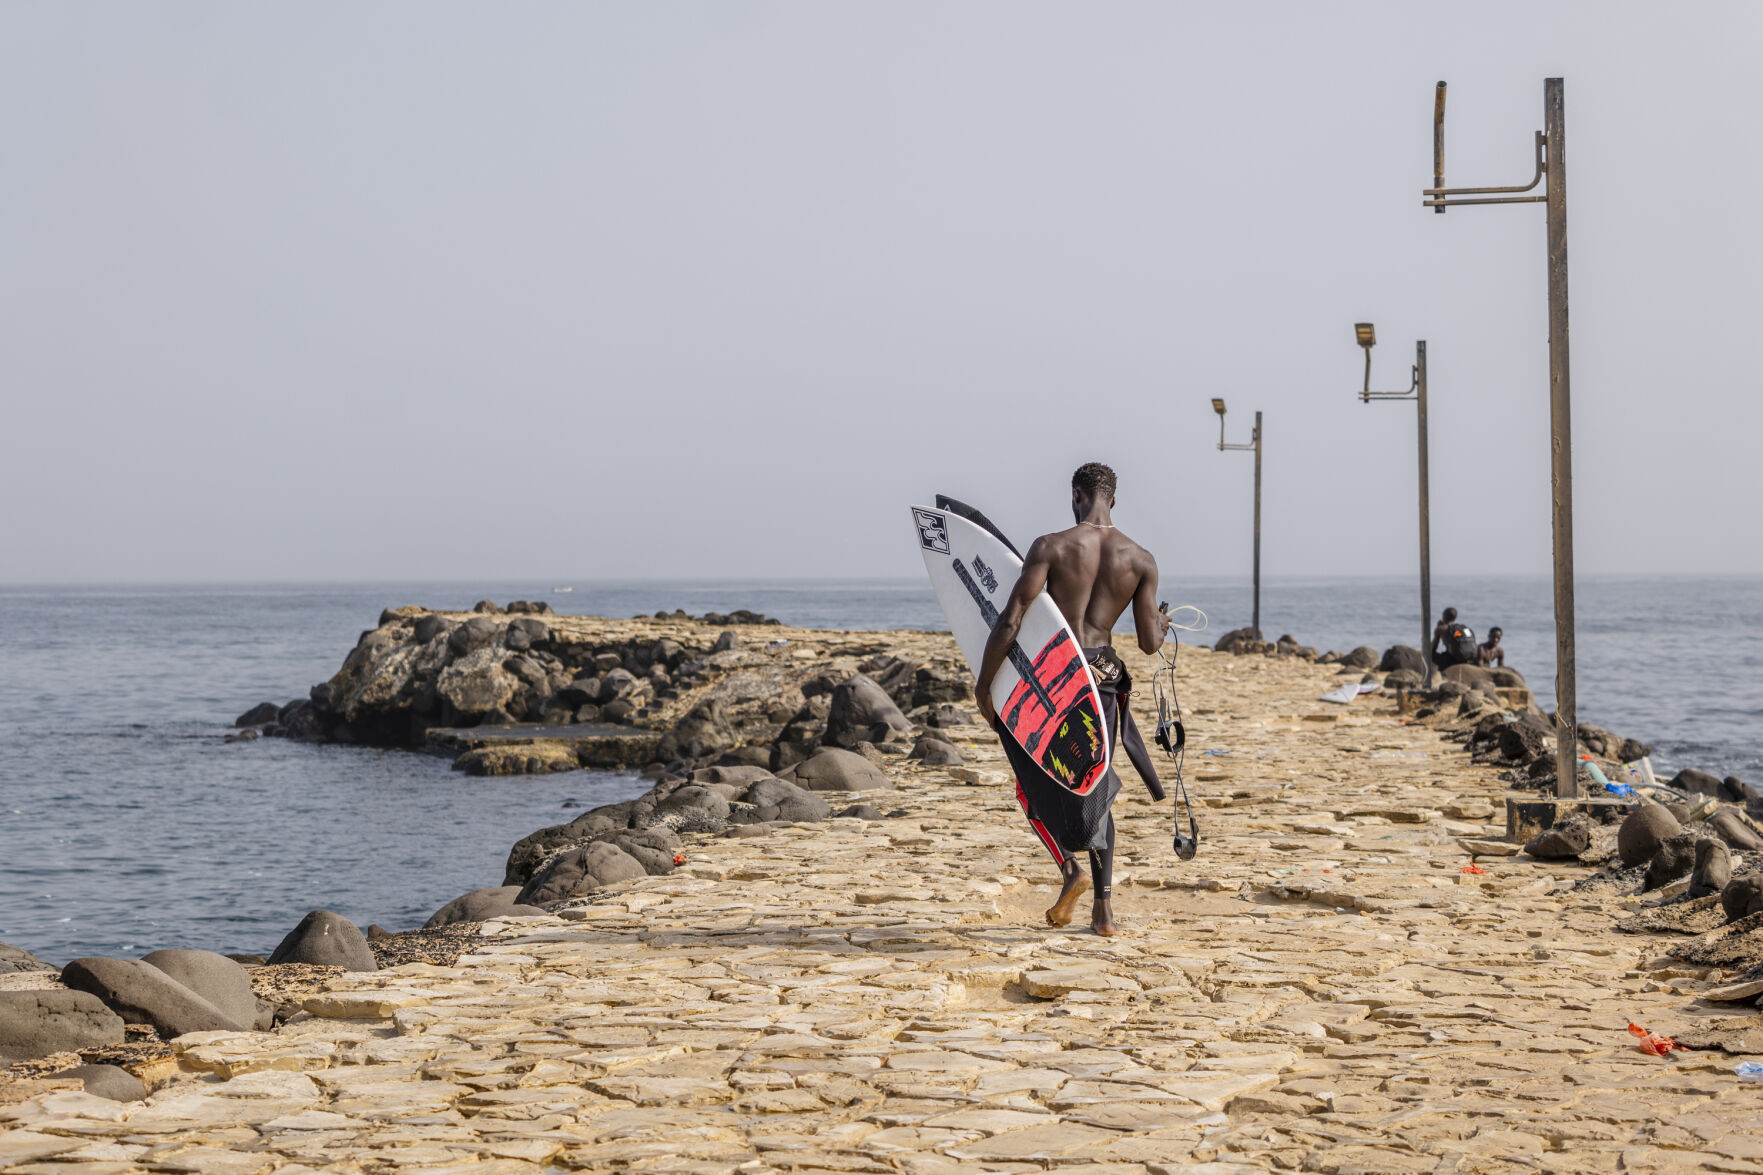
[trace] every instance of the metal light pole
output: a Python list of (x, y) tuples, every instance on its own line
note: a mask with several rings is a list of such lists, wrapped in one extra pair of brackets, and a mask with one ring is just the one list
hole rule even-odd
[(1375, 392), (1370, 389), (1371, 349), (1376, 343), (1374, 325), (1369, 323), (1357, 323), (1355, 327), (1357, 342), (1365, 351), (1365, 378), (1360, 397), (1365, 404), (1375, 400), (1414, 401), (1417, 406), (1419, 472), (1418, 477), (1419, 511), (1420, 591), (1422, 618), (1422, 655), (1424, 659), (1426, 688), (1431, 688), (1434, 674), (1432, 627), (1430, 599), (1430, 512), (1429, 496), (1426, 341), (1416, 342), (1416, 358), (1412, 371), (1410, 388), (1401, 392)]
[[(1462, 205), (1545, 202), (1547, 207), (1547, 260), (1549, 315), (1549, 361), (1551, 404), (1552, 512), (1557, 663), (1556, 693), (1557, 774), (1556, 797), (1579, 796), (1577, 773), (1576, 669), (1573, 552), (1566, 197), (1567, 192), (1563, 78), (1547, 78), (1544, 85), (1544, 130), (1535, 134), (1536, 173), (1531, 182), (1522, 186), (1452, 189), (1444, 187), (1443, 132), (1446, 82), (1438, 82), (1435, 98), (1434, 186), (1423, 191), (1425, 205), (1442, 214), (1448, 207)], [(1547, 177), (1544, 196), (1514, 195), (1535, 189)]]
[(1252, 610), (1252, 626), (1256, 640), (1264, 640), (1260, 622), (1261, 521), (1262, 413), (1258, 410), (1255, 414), (1255, 422), (1251, 442), (1246, 444), (1226, 444), (1224, 438), (1224, 422), (1226, 407), (1223, 399), (1213, 398), (1211, 403), (1220, 420), (1220, 440), (1217, 447), (1222, 451), (1233, 450), (1255, 452), (1254, 497), (1253, 601)]

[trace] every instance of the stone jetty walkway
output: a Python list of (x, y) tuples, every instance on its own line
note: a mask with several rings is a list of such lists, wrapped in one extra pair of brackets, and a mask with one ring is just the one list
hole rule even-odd
[(872, 823), (848, 819), (692, 844), (680, 871), (600, 893), (562, 916), (486, 925), (481, 948), (445, 968), (420, 964), (337, 981), (276, 1034), (201, 1034), (177, 1040), (183, 1071), (144, 1103), (121, 1104), (67, 1091), (0, 1108), (0, 1168), (41, 1173), (394, 1171), (891, 1172), (1320, 1172), (1763, 1171), (1763, 1086), (1742, 1083), (1724, 1052), (1646, 1056), (1626, 1030), (1629, 1020), (1666, 1032), (1724, 1012), (1693, 998), (1718, 977), (1664, 959), (1661, 939), (1615, 933), (1623, 903), (1570, 890), (1589, 869), (1506, 856), (1471, 857), (1458, 840), (1503, 832), (1502, 785), (1434, 731), (1402, 726), (1386, 698), (1333, 707), (1314, 700), (1338, 681), (1329, 666), (1183, 650), (1182, 692), (1191, 730), (1190, 785), (1202, 801), (1202, 852), (1190, 863), (1172, 857), (1168, 805), (1153, 806), (1129, 774), (1122, 800), (1117, 939), (1042, 924), (1053, 872), (1023, 824), (995, 748), (975, 729), (961, 769), (890, 762), (905, 816)]

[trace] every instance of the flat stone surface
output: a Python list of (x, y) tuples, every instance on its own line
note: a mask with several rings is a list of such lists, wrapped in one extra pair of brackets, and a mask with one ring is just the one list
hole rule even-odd
[[(1118, 802), (1117, 939), (1088, 934), (1086, 905), (1069, 928), (1044, 923), (1057, 875), (1017, 809), (1002, 753), (983, 728), (947, 729), (966, 766), (947, 770), (887, 755), (898, 819), (777, 826), (758, 838), (690, 837), (688, 867), (601, 890), (563, 915), (485, 923), (479, 947), (453, 964), (326, 977), (301, 995), (306, 1011), (277, 1032), (195, 1033), (176, 1042), (178, 1065), (142, 1103), (109, 1103), (44, 1079), (0, 1103), (0, 1170), (68, 1172), (547, 1172), (1083, 1172), (1087, 1175), (1247, 1175), (1251, 1172), (1763, 1171), (1763, 1088), (1737, 1079), (1737, 1054), (1641, 1054), (1627, 1022), (1673, 1036), (1729, 1016), (1736, 975), (1667, 959), (1671, 936), (1614, 932), (1636, 901), (1572, 888), (1587, 866), (1494, 855), (1503, 786), (1425, 719), (1403, 724), (1390, 699), (1363, 697), (1343, 713), (1313, 700), (1336, 683), (1331, 666), (1183, 649), (1180, 678), (1203, 842), (1191, 863), (1170, 854), (1169, 814), (1130, 779)], [(877, 634), (797, 634), (866, 657)], [(937, 634), (888, 634), (900, 650), (953, 651)]]

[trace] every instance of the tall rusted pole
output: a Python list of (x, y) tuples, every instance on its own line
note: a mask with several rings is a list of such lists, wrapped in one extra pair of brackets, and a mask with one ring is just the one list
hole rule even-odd
[(1261, 549), (1262, 453), (1262, 413), (1258, 410), (1255, 417), (1254, 438), (1255, 464), (1253, 581), (1253, 614), (1252, 622), (1257, 640), (1265, 640), (1260, 623)]
[(1434, 671), (1430, 591), (1430, 516), (1428, 463), (1427, 372), (1426, 342), (1420, 339), (1417, 343), (1416, 368), (1419, 471), (1419, 521), (1420, 587), (1422, 614), (1422, 651), (1425, 667), (1425, 684), (1428, 689), (1432, 688)]
[(1554, 597), (1557, 655), (1556, 699), (1557, 797), (1575, 797), (1580, 794), (1577, 775), (1576, 667), (1571, 446), (1567, 228), (1567, 192), (1563, 78), (1545, 79), (1545, 132), (1547, 148), (1547, 230), (1552, 463), (1552, 511), (1554, 559)]
[[(1447, 85), (1442, 79), (1437, 84), (1435, 92), (1434, 189), (1444, 189), (1444, 134), (1443, 130)], [(1444, 214), (1446, 210), (1444, 206), (1440, 205), (1434, 208), (1435, 214)]]

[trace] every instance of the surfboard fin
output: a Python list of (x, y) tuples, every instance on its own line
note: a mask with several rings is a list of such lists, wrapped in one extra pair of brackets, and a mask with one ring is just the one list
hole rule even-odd
[(1006, 546), (1019, 561), (1023, 558), (1021, 553), (992, 521), (976, 508), (942, 494), (936, 494), (935, 501), (937, 508), (961, 516), (978, 525), (991, 534)]

